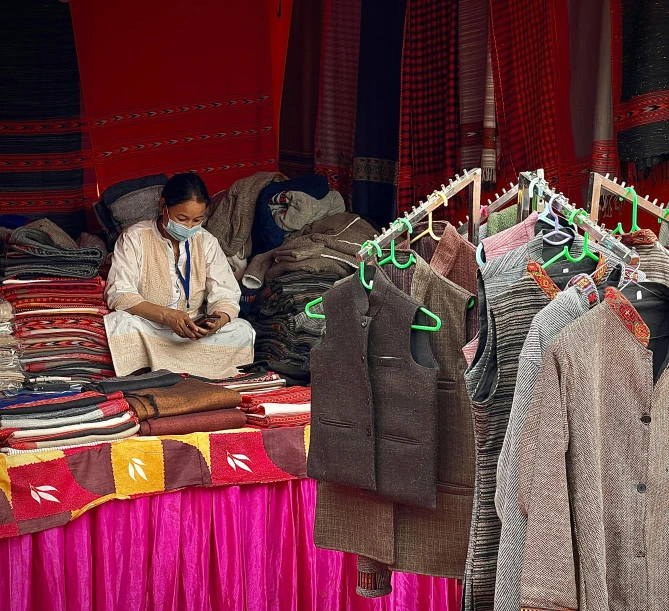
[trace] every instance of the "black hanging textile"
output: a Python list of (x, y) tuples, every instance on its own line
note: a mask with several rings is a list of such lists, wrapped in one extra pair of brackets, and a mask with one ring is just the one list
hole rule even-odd
[(86, 227), (86, 205), (93, 202), (84, 191), (85, 166), (91, 163), (90, 156), (84, 152), (86, 142), (81, 131), (85, 129), (80, 99), (79, 74), (69, 4), (54, 1), (22, 0), (3, 4), (0, 23), (0, 90), (3, 94), (0, 109), (0, 215), (21, 215), (33, 219), (47, 217), (76, 238)]
[(667, 33), (669, 26), (669, 4), (664, 0), (612, 0), (612, 27), (614, 84), (615, 124), (618, 137), (618, 152), (621, 161), (634, 161), (638, 169), (648, 168), (669, 158), (669, 44)]

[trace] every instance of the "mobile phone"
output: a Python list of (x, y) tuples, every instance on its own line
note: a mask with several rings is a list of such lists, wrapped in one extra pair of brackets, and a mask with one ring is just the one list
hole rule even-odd
[(196, 326), (206, 329), (207, 327), (205, 326), (207, 322), (213, 322), (218, 320), (221, 318), (220, 315), (215, 314), (205, 315), (207, 314), (201, 316), (193, 321)]

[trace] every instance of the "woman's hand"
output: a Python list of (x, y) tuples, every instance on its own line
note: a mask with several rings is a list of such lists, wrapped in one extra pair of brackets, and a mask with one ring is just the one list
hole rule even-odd
[(169, 308), (164, 308), (161, 322), (166, 325), (180, 337), (196, 340), (206, 336), (209, 333), (204, 329), (197, 326), (186, 312)]
[(212, 335), (218, 331), (221, 328), (230, 322), (230, 315), (220, 312), (215, 312), (213, 313), (221, 317), (214, 321), (210, 321), (206, 323), (207, 329), (206, 335)]

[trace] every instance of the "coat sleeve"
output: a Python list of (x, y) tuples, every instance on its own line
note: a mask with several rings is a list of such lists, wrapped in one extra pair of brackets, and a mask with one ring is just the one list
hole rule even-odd
[(206, 273), (207, 313), (220, 312), (227, 314), (232, 320), (238, 316), (240, 309), (241, 290), (228, 261), (218, 242), (213, 236), (205, 234), (206, 240), (204, 244), (205, 253)]
[(560, 370), (560, 346), (554, 343), (546, 352), (538, 379), (534, 389), (521, 440), (519, 501), (521, 509), (527, 516), (527, 529), (524, 547), (521, 586), (521, 611), (561, 611), (578, 609), (578, 589), (573, 551), (570, 507), (565, 457), (568, 446), (568, 428), (563, 381), (570, 377)]

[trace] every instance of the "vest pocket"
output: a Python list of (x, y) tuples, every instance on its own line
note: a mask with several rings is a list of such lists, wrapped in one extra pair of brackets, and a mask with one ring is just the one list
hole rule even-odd
[(353, 428), (355, 425), (355, 423), (348, 421), (338, 420), (327, 418), (319, 417), (319, 423), (325, 425), (330, 426), (334, 426), (344, 428)]

